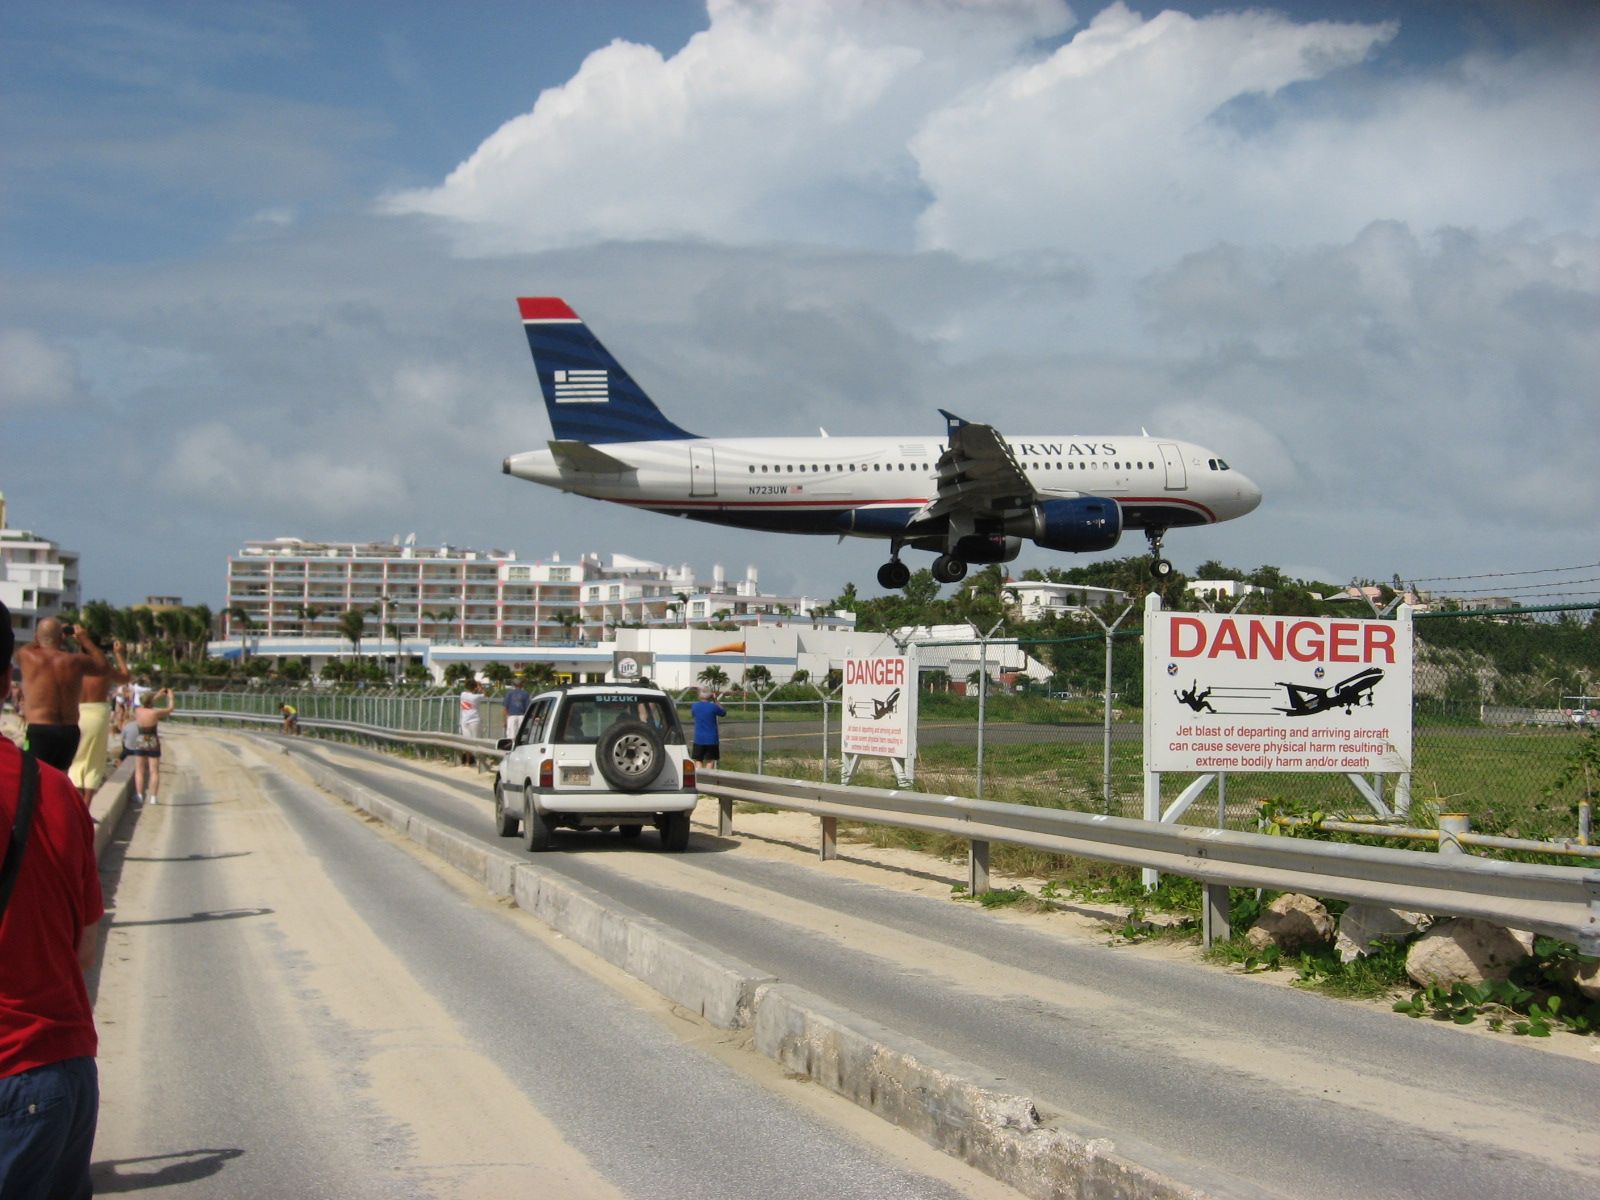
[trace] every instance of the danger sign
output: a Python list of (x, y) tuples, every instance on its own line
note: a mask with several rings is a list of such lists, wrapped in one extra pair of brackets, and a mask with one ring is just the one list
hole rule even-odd
[(1412, 643), (1409, 613), (1394, 621), (1269, 616), (1175, 613), (1156, 610), (1146, 613), (1146, 766), (1152, 771), (1396, 772), (1410, 770), (1412, 731)]

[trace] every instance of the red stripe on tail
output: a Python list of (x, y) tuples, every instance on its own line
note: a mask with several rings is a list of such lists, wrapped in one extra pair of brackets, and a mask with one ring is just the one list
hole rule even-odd
[(578, 320), (577, 315), (563, 299), (552, 297), (544, 297), (532, 298), (525, 297), (517, 299), (523, 321), (538, 320)]

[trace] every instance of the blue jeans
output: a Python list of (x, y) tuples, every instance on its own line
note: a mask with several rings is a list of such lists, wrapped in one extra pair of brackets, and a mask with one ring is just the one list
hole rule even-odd
[(96, 1061), (90, 1056), (68, 1059), (0, 1079), (0, 1200), (85, 1200), (92, 1195), (90, 1160), (98, 1113), (99, 1086)]

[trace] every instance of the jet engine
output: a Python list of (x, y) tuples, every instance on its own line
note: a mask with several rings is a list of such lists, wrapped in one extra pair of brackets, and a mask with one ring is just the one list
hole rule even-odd
[(1030, 539), (1043, 548), (1069, 552), (1090, 552), (1106, 550), (1116, 546), (1122, 531), (1122, 516), (1120, 507), (1113, 499), (1092, 496), (1072, 499), (1048, 500), (1033, 506), (1030, 512), (1007, 522), (1006, 532)]

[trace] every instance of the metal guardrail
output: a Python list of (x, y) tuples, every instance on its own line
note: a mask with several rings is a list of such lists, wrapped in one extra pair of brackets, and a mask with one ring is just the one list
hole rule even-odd
[[(974, 894), (988, 889), (988, 847), (994, 842), (1028, 846), (1049, 852), (1158, 870), (1202, 882), (1206, 938), (1227, 936), (1228, 886), (1259, 887), (1430, 913), (1477, 918), (1574, 942), (1584, 953), (1600, 953), (1600, 870), (1496, 861), (1463, 854), (1434, 854), (1177, 825), (909, 791), (857, 787), (709, 769), (697, 773), (699, 792), (721, 801), (721, 833), (731, 833), (732, 804), (741, 801), (810, 813), (823, 820), (822, 856), (836, 855), (837, 822), (841, 819), (949, 835), (969, 841), (971, 848), (969, 878)], [(338, 720), (301, 720), (301, 728), (500, 757), (495, 743), (452, 735), (391, 730)], [(281, 717), (187, 709), (174, 717), (281, 726)]]
[[(480, 759), (498, 759), (504, 754), (493, 740), (473, 739), (451, 734), (389, 729), (336, 719), (315, 718), (297, 720), (300, 731), (323, 730), (396, 743), (402, 743), (471, 754)], [(174, 712), (168, 719), (185, 719), (236, 722), (282, 728), (283, 717), (228, 711), (185, 709)]]
[(741, 801), (812, 813), (824, 820), (823, 853), (828, 858), (840, 818), (955, 836), (973, 844), (973, 891), (987, 890), (987, 847), (992, 841), (1021, 845), (1056, 853), (1155, 869), (1198, 880), (1206, 887), (1207, 933), (1226, 929), (1226, 887), (1260, 887), (1431, 913), (1477, 918), (1574, 942), (1587, 953), (1600, 952), (1600, 870), (1504, 862), (1457, 854), (1441, 855), (1184, 826), (914, 792), (826, 784), (707, 769), (697, 774), (699, 791), (723, 801), (724, 831), (731, 829), (731, 803)]

